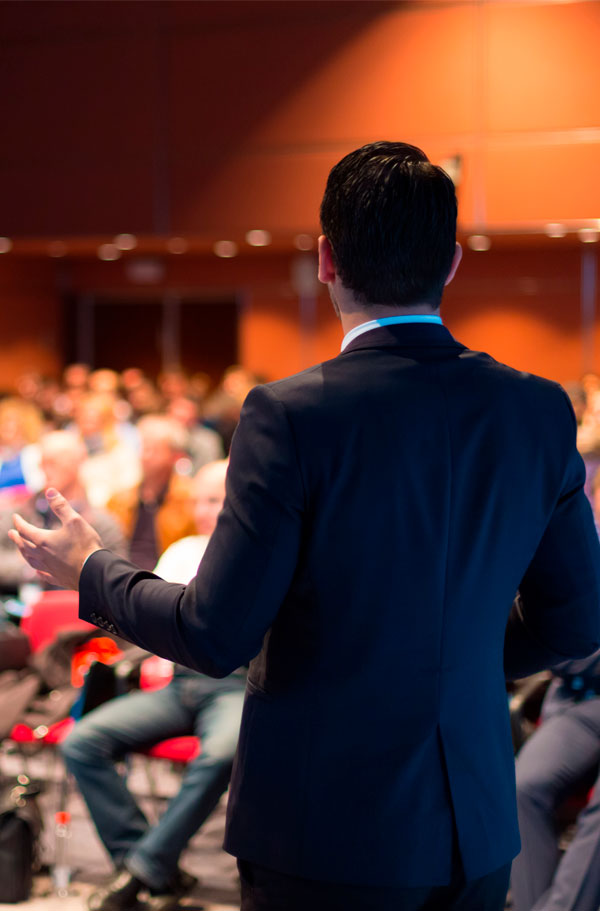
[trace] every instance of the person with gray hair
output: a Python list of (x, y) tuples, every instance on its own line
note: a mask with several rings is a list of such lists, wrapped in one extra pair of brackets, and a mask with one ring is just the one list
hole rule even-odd
[[(70, 490), (69, 497), (75, 508), (98, 532), (104, 546), (125, 555), (126, 545), (123, 533), (114, 518), (105, 511), (90, 505), (80, 475), (80, 470), (87, 457), (86, 447), (77, 434), (66, 431), (51, 431), (40, 439), (40, 469), (48, 485)], [(7, 533), (12, 524), (13, 507), (0, 511), (0, 592), (7, 594), (18, 594), (24, 585), (31, 584), (48, 589), (48, 584), (39, 578), (22, 557)], [(42, 490), (30, 497), (18, 510), (21, 515), (34, 525), (43, 528), (57, 528), (57, 521), (47, 502)]]

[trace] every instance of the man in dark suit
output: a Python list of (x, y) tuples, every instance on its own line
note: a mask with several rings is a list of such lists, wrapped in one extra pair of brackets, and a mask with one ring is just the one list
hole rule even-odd
[(600, 548), (583, 488), (584, 468), (575, 448), (575, 422), (567, 397), (559, 385), (510, 369), (458, 343), (440, 322), (441, 293), (458, 266), (455, 193), (451, 180), (418, 149), (401, 143), (374, 143), (347, 155), (330, 173), (321, 209), (320, 279), (327, 284), (345, 334), (341, 355), (294, 377), (256, 388), (248, 395), (232, 447), (225, 505), (198, 574), (187, 587), (165, 583), (106, 552), (59, 494), (50, 490), (50, 501), (65, 525), (52, 536), (17, 520), (13, 537), (33, 566), (80, 587), (82, 616), (160, 654), (218, 677), (251, 660), (243, 720), (229, 803), (226, 848), (239, 858), (243, 911), (390, 911), (434, 908), (497, 911), (503, 906), (511, 859), (518, 851), (514, 773), (503, 664), (510, 675), (524, 675), (569, 657), (587, 655), (600, 644)]

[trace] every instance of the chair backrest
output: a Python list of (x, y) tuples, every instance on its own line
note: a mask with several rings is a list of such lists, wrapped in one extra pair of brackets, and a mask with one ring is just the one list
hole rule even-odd
[(173, 676), (173, 663), (156, 655), (152, 655), (144, 660), (140, 667), (140, 676), (139, 685), (142, 690), (154, 690), (163, 688), (169, 684)]
[(147, 749), (142, 751), (146, 755), (154, 758), (163, 759), (173, 762), (188, 763), (198, 756), (201, 752), (201, 743), (199, 737), (192, 735), (185, 735), (180, 737), (170, 738), (160, 742)]
[(31, 604), (28, 613), (22, 617), (21, 628), (29, 636), (32, 652), (37, 652), (51, 641), (59, 631), (67, 629), (94, 629), (93, 625), (81, 620), (78, 615), (79, 600), (78, 591), (58, 590), (50, 590), (42, 593), (38, 599)]

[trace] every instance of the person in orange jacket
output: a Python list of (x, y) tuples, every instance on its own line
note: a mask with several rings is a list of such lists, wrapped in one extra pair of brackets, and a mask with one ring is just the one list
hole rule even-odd
[(190, 478), (176, 474), (175, 465), (182, 456), (185, 446), (184, 432), (177, 422), (163, 415), (149, 415), (139, 420), (138, 429), (140, 441), (140, 458), (142, 477), (139, 485), (111, 496), (106, 508), (117, 518), (129, 543), (129, 556), (132, 562), (143, 569), (153, 569), (160, 555), (173, 543), (181, 538), (195, 533), (192, 486)]

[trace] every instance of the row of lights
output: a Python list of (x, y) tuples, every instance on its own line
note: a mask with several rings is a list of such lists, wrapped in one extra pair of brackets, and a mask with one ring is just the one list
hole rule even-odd
[[(133, 250), (137, 247), (138, 242), (135, 235), (128, 233), (122, 233), (115, 236), (112, 242), (101, 244), (97, 250), (97, 257), (104, 261), (113, 261), (119, 259), (123, 253)], [(223, 239), (215, 242), (212, 248), (214, 254), (221, 258), (233, 258), (239, 253), (239, 245), (235, 241)], [(254, 247), (265, 247), (271, 245), (272, 237), (269, 231), (261, 229), (253, 229), (246, 233), (245, 240), (248, 245)], [(177, 255), (184, 254), (189, 250), (190, 244), (188, 240), (182, 237), (173, 237), (166, 241), (166, 248), (169, 253)], [(315, 241), (311, 235), (302, 233), (295, 236), (293, 242), (295, 247), (301, 251), (309, 251), (313, 249)], [(48, 255), (54, 258), (64, 257), (68, 252), (67, 244), (63, 241), (57, 240), (48, 244)], [(0, 237), (0, 254), (11, 252), (13, 245), (9, 237)]]
[[(135, 249), (137, 245), (137, 238), (128, 232), (117, 235), (112, 242), (101, 244), (97, 251), (98, 258), (104, 261), (113, 261), (119, 259), (123, 253)], [(223, 239), (215, 242), (212, 248), (214, 254), (221, 258), (234, 258), (239, 252), (239, 246), (235, 241)], [(245, 240), (248, 245), (254, 247), (266, 247), (272, 243), (271, 233), (262, 229), (253, 229), (246, 233)], [(492, 240), (488, 235), (474, 234), (467, 237), (467, 244), (472, 251), (485, 252), (491, 248)], [(166, 241), (166, 248), (169, 253), (177, 255), (187, 253), (190, 244), (184, 237), (173, 237)], [(581, 243), (596, 243), (600, 238), (600, 218), (597, 227), (581, 227), (577, 232)], [(569, 232), (568, 227), (559, 223), (550, 223), (545, 226), (544, 233), (550, 238), (564, 238)], [(294, 239), (294, 246), (301, 251), (311, 251), (314, 246), (314, 238), (308, 234), (297, 234)], [(58, 240), (48, 244), (48, 255), (54, 258), (61, 258), (67, 254), (68, 248), (65, 242)], [(0, 237), (0, 254), (8, 253), (12, 248), (12, 241), (7, 237)]]
[[(492, 240), (488, 235), (478, 234), (467, 236), (467, 244), (472, 251), (483, 252), (488, 251), (492, 245)], [(597, 243), (600, 239), (600, 219), (598, 219), (598, 227), (582, 227), (577, 230), (577, 234), (581, 243)], [(551, 238), (563, 238), (569, 233), (569, 229), (564, 224), (558, 223), (548, 223), (544, 229), (544, 233)]]

